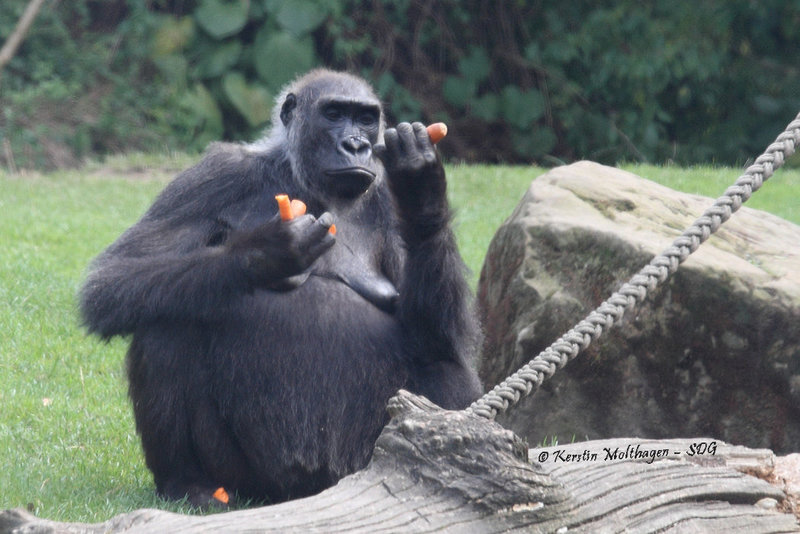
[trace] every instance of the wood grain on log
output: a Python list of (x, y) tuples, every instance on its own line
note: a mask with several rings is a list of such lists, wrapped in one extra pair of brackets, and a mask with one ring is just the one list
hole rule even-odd
[[(784, 493), (764, 481), (737, 471), (732, 465), (755, 471), (770, 470), (771, 452), (760, 450), (753, 451), (718, 443), (715, 455), (705, 454), (704, 466), (685, 454), (670, 454), (667, 458), (654, 460), (607, 460), (602, 454), (605, 448), (665, 449), (685, 452), (690, 441), (611, 440), (529, 450), (517, 436), (497, 424), (462, 412), (446, 412), (409, 393), (402, 392), (389, 403), (392, 420), (378, 439), (369, 467), (340, 481), (336, 486), (312, 497), (266, 507), (202, 516), (188, 516), (153, 510), (139, 510), (118, 516), (100, 524), (57, 523), (40, 519), (21, 510), (0, 511), (0, 532), (127, 532), (134, 533), (165, 532), (251, 531), (266, 532), (534, 532), (746, 532), (750, 534), (800, 531), (796, 518), (769, 505), (784, 500)], [(598, 451), (595, 460), (573, 461), (571, 454), (583, 456), (583, 451)], [(559, 451), (571, 461), (553, 461), (554, 451)], [(545, 461), (537, 461), (542, 452), (550, 453)]]

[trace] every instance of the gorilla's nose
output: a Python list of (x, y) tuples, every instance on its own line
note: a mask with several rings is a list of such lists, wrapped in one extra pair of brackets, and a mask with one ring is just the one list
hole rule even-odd
[(346, 136), (341, 143), (341, 148), (349, 155), (362, 157), (369, 156), (371, 149), (371, 144), (364, 136)]

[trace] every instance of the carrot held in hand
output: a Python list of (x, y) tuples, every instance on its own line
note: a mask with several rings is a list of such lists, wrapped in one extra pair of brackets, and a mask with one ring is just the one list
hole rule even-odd
[(274, 196), (278, 204), (281, 220), (291, 220), (306, 213), (306, 207), (305, 203), (297, 199), (294, 199), (290, 201), (288, 195), (284, 194)]
[(446, 124), (439, 122), (429, 125), (426, 129), (427, 131), (432, 143), (436, 144), (444, 138), (447, 134), (448, 130)]
[(279, 211), (281, 219), (285, 221), (293, 219), (293, 215), (290, 202), (288, 195), (282, 194), (274, 196), (278, 203)]
[(291, 212), (294, 217), (296, 217), (306, 214), (307, 208), (304, 202), (300, 200), (296, 199), (292, 199), (290, 204), (291, 206)]
[[(279, 211), (281, 220), (286, 221), (305, 214), (307, 210), (305, 203), (298, 199), (293, 199), (290, 201), (289, 196), (285, 194), (280, 194), (275, 196), (275, 198), (278, 203)], [(331, 225), (328, 232), (333, 235), (337, 234), (335, 225)]]

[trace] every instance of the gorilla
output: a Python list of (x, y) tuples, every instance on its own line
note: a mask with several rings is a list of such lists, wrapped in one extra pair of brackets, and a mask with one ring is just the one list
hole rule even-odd
[[(239, 499), (274, 502), (315, 494), (367, 464), (375, 442), (386, 421), (387, 400), (403, 387), (449, 409), (463, 409), (482, 392), (472, 362), (481, 337), (452, 230), (443, 165), (422, 124), (403, 123), (387, 130), (380, 100), (366, 81), (351, 74), (318, 69), (291, 82), (277, 99), (271, 129), (263, 139), (252, 144), (215, 143), (201, 161), (168, 184), (145, 214), (92, 262), (79, 296), (82, 316), (88, 331), (101, 337), (130, 336), (127, 366), (130, 398), (145, 457), (160, 496), (203, 506), (216, 503), (221, 487)], [(278, 217), (275, 196), (283, 193), (306, 202), (307, 213), (288, 221)]]

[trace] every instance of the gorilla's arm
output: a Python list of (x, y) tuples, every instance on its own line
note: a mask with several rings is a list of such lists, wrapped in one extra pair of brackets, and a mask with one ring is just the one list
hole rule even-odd
[(334, 242), (327, 232), (331, 222), (329, 214), (318, 219), (306, 215), (285, 223), (276, 217), (251, 230), (232, 230), (222, 216), (227, 207), (247, 201), (260, 193), (261, 186), (254, 181), (253, 169), (229, 160), (224, 174), (216, 171), (223, 167), (214, 163), (213, 154), (198, 166), (186, 172), (166, 188), (143, 218), (126, 232), (94, 261), (80, 296), (81, 312), (88, 330), (105, 338), (134, 332), (141, 325), (161, 320), (212, 320), (230, 310), (230, 304), (255, 288), (269, 288), (304, 270)]
[(180, 227), (172, 226), (167, 221), (141, 221), (129, 230), (113, 245), (95, 260), (80, 295), (81, 312), (88, 330), (105, 338), (133, 332), (140, 325), (160, 319), (183, 317), (193, 314), (197, 317), (209, 316), (212, 310), (224, 308), (227, 295), (239, 295), (248, 289), (243, 269), (232, 256), (223, 254), (220, 247), (202, 247), (203, 235), (211, 232), (211, 225), (198, 222)]
[[(480, 341), (480, 329), (471, 306), (470, 292), (465, 277), (466, 269), (460, 256), (450, 224), (450, 211), (446, 196), (446, 183), (444, 169), (438, 154), (431, 144), (424, 126), (418, 122), (412, 126), (406, 123), (385, 133), (386, 149), (379, 149), (380, 157), (384, 160), (389, 183), (399, 212), (401, 236), (406, 246), (406, 259), (401, 279), (398, 316), (413, 339), (418, 368), (414, 386), (432, 400), (446, 408), (463, 408), (480, 394), (481, 389), (474, 375), (466, 370), (472, 363)], [(455, 385), (448, 391), (440, 391), (441, 384)]]

